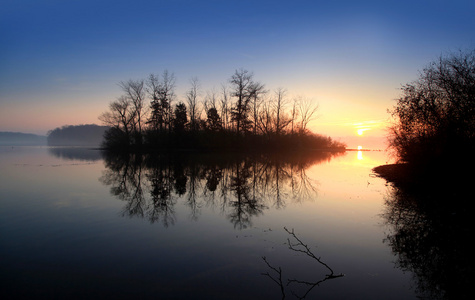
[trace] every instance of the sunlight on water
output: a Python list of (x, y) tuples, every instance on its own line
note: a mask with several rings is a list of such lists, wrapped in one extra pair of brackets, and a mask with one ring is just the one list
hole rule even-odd
[(302, 240), (338, 274), (345, 273), (344, 277), (322, 283), (310, 291), (307, 285), (294, 282), (284, 288), (287, 295), (311, 293), (308, 298), (344, 298), (379, 299), (411, 299), (410, 276), (393, 267), (391, 251), (382, 242), (385, 237), (381, 218), (386, 188), (384, 181), (371, 175), (371, 167), (385, 163), (385, 152), (353, 151), (335, 155), (327, 154), (314, 157), (220, 158), (214, 156), (186, 157), (116, 157), (98, 158), (97, 153), (45, 148), (0, 149), (0, 178), (2, 234), (1, 241), (2, 269), (9, 274), (9, 287), (31, 296), (42, 290), (45, 294), (86, 296), (89, 292), (103, 297), (122, 295), (194, 298), (199, 295), (209, 299), (229, 298), (232, 294), (237, 299), (281, 299), (279, 286), (263, 273), (275, 275), (269, 267), (281, 267), (283, 278), (317, 282), (327, 275), (328, 270), (310, 257), (292, 251), (286, 244), (291, 237), (283, 228), (295, 229), (296, 236)]
[(358, 160), (363, 160), (363, 151), (361, 151), (362, 147), (360, 146), (358, 146), (358, 157), (357, 155)]

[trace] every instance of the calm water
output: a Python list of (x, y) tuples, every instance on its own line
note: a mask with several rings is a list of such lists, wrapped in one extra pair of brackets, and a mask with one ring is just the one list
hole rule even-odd
[[(102, 298), (205, 299), (283, 299), (295, 299), (304, 296), (308, 299), (415, 299), (418, 293), (412, 273), (396, 267), (397, 256), (387, 242), (390, 232), (385, 201), (390, 191), (384, 180), (371, 176), (371, 168), (387, 161), (385, 152), (349, 152), (333, 156), (329, 154), (308, 156), (243, 158), (210, 156), (102, 157), (100, 152), (91, 150), (39, 147), (2, 147), (0, 151), (0, 243), (2, 292), (9, 296)], [(296, 237), (323, 263), (302, 252)], [(345, 276), (330, 279), (331, 270)], [(288, 233), (284, 228), (294, 232), (295, 236)]]

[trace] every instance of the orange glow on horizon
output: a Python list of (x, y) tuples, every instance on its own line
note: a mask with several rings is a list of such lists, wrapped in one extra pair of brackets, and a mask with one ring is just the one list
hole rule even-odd
[(371, 133), (371, 135), (378, 134), (380, 133), (380, 130), (386, 126), (386, 122), (381, 120), (373, 120), (369, 121), (365, 121), (351, 124), (356, 131), (357, 136), (362, 136), (366, 135), (366, 132), (372, 131), (376, 131)]

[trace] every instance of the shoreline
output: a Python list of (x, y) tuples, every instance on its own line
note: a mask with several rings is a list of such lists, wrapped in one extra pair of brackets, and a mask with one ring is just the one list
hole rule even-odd
[(411, 172), (409, 164), (405, 163), (395, 163), (391, 164), (382, 165), (372, 168), (372, 172), (376, 174), (376, 176), (382, 178), (391, 183), (398, 185), (412, 183), (414, 183), (413, 176)]

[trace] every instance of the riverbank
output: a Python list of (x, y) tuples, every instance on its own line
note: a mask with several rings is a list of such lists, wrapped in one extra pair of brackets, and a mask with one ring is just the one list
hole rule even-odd
[(406, 163), (400, 163), (384, 165), (379, 166), (372, 169), (375, 175), (385, 180), (403, 193), (412, 195), (417, 199), (419, 203), (423, 202), (435, 207), (444, 208), (450, 211), (459, 213), (465, 211), (469, 203), (471, 203), (475, 193), (472, 187), (473, 180), (470, 174), (471, 164), (467, 162), (466, 164), (457, 163), (447, 164), (417, 165)]
[(372, 170), (377, 176), (387, 180), (389, 182), (396, 184), (396, 185), (407, 184), (414, 180), (412, 177), (410, 167), (408, 164), (398, 163), (396, 164), (390, 164), (378, 166), (372, 169)]

